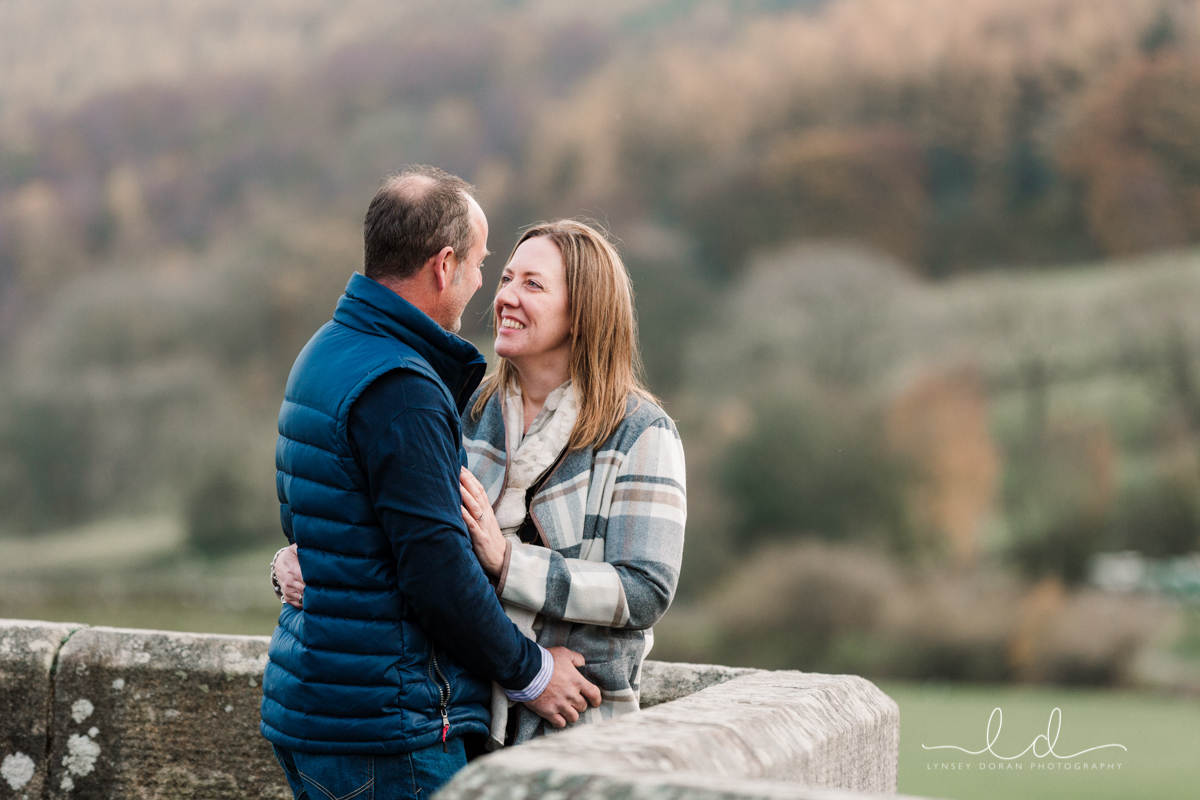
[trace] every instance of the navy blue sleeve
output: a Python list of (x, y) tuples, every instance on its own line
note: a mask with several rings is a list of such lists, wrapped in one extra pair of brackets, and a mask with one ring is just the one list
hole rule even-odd
[(471, 672), (494, 680), (507, 690), (521, 690), (533, 683), (543, 665), (541, 650), (508, 619), (475, 556), (460, 512), (461, 496), (459, 485), (460, 447), (456, 417), (441, 389), (424, 377), (396, 369), (374, 381), (353, 405), (348, 420), (351, 451), (366, 475), (375, 512), (392, 543), (401, 590), (423, 630), (442, 649)]

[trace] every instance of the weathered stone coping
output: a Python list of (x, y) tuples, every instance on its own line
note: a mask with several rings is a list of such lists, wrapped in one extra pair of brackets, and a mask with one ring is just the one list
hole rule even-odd
[(0, 620), (0, 798), (39, 798), (44, 796), (49, 721), (51, 717), (52, 687), (50, 677), (62, 643), (81, 625), (33, 622), (17, 620)]
[(756, 669), (731, 667), (719, 665), (647, 661), (643, 665), (641, 680), (640, 707), (646, 709), (659, 704), (683, 698), (696, 692), (743, 676), (762, 672)]
[[(631, 716), (545, 738), (477, 760), (438, 794), (444, 800), (513, 800), (530, 797), (528, 786), (546, 783), (566, 786), (574, 775), (593, 791), (633, 791), (649, 778), (666, 793), (687, 790), (689, 797), (696, 786), (714, 787), (713, 778), (727, 779), (721, 792), (754, 780), (758, 791), (766, 791), (761, 782), (777, 782), (792, 788), (775, 788), (790, 797), (815, 796), (798, 792), (797, 785), (883, 794), (896, 792), (899, 726), (896, 703), (863, 678), (786, 672), (754, 671)], [(655, 668), (671, 674), (675, 665), (666, 664)], [(696, 667), (681, 665), (681, 673)]]
[[(289, 800), (291, 795), (269, 748), (258, 732), (261, 675), (266, 663), (267, 638), (166, 632), (0, 620), (0, 703), (5, 695), (30, 697), (18, 716), (0, 716), (0, 800), (43, 800), (137, 798), (146, 800), (236, 798)], [(19, 738), (23, 729), (40, 729), (40, 735)]]
[[(269, 747), (258, 733), (260, 684), (269, 638), (134, 630), (0, 619), (0, 800), (231, 798), (291, 798)], [(680, 798), (690, 800), (860, 797), (825, 790), (894, 794), (897, 780), (898, 707), (863, 678), (738, 669), (719, 666), (647, 662), (643, 678), (643, 713), (549, 737), (476, 760), (438, 795), (445, 800), (487, 797), (508, 800), (559, 797), (563, 791), (579, 796)]]
[(780, 781), (718, 777), (688, 772), (661, 774), (632, 774), (615, 768), (595, 767), (582, 771), (549, 767), (531, 772), (490, 764), (487, 769), (468, 768), (438, 794), (438, 798), (480, 798), (501, 796), (508, 800), (566, 800), (609, 800), (616, 798), (623, 800), (928, 800), (912, 796), (889, 793), (869, 793), (814, 787)]

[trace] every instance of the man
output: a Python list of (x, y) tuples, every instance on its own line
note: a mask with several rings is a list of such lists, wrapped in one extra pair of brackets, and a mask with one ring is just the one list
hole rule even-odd
[(474, 347), (454, 334), (468, 300), (480, 286), (487, 234), (487, 220), (464, 181), (433, 168), (416, 168), (387, 181), (371, 203), (364, 225), (365, 274), (352, 277), (331, 319), (304, 347), (290, 374), (280, 415), (277, 466), (283, 530), (296, 547), (306, 585), (301, 610), (285, 603), (272, 639), (263, 684), (262, 733), (272, 744), (297, 800), (370, 796), (380, 798), (429, 796), (465, 763), (463, 735), (488, 733), (490, 681), (560, 728), (600, 698), (600, 692), (577, 673), (583, 657), (564, 648), (542, 649), (510, 623), (472, 552), (460, 511), (459, 468), (464, 462), (458, 416), (483, 375), (485, 363)]

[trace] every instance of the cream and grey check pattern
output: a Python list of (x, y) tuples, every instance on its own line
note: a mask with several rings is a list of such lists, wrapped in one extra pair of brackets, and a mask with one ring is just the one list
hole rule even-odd
[[(545, 647), (564, 645), (583, 654), (588, 664), (580, 670), (602, 689), (603, 705), (582, 715), (580, 722), (590, 722), (637, 709), (641, 665), (653, 641), (651, 626), (663, 615), (673, 598), (681, 564), (686, 508), (685, 468), (682, 444), (672, 420), (653, 402), (630, 397), (626, 419), (599, 448), (567, 453), (533, 500), (531, 510), (546, 545), (512, 544), (496, 591), (504, 601), (539, 613), (538, 643)], [(505, 430), (499, 397), (493, 397), (477, 421), (466, 415), (462, 426), (469, 468), (481, 482), (493, 504), (498, 501), (505, 481)], [(521, 706), (518, 741), (552, 730)]]

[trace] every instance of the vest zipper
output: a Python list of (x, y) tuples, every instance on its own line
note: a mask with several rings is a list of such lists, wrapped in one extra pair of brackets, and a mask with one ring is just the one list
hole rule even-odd
[[(443, 752), (448, 752), (448, 746), (447, 739), (449, 727), (448, 708), (451, 692), (450, 685), (439, 665), (436, 658), (436, 648), (431, 646), (431, 656), (428, 668), (429, 678), (439, 689), (439, 709), (443, 724), (442, 735)], [(434, 676), (435, 671), (440, 682)]]

